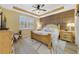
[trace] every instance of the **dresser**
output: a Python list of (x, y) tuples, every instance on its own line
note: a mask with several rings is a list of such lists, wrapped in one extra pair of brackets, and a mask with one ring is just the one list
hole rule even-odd
[(74, 42), (75, 38), (74, 32), (72, 31), (67, 31), (61, 30), (60, 33), (60, 39), (63, 40), (70, 42)]
[(0, 54), (8, 54), (12, 53), (12, 47), (13, 43), (12, 38), (12, 32), (11, 32), (7, 30), (0, 30)]

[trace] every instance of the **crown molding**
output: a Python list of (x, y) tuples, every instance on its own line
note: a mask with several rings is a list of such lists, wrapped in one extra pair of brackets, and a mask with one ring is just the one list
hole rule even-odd
[(36, 14), (23, 9), (15, 6), (13, 6), (13, 9), (17, 9), (16, 10), (28, 13), (32, 15), (38, 16), (38, 17), (40, 16)]
[(41, 15), (39, 16), (41, 16), (54, 12), (64, 9), (64, 6), (62, 6), (60, 7), (48, 12)]

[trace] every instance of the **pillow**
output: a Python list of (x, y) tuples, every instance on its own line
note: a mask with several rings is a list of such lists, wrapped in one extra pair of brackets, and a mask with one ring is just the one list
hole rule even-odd
[(59, 30), (55, 28), (54, 28), (43, 28), (42, 31), (51, 32), (55, 32)]
[(48, 29), (47, 28), (43, 28), (42, 31), (48, 31)]

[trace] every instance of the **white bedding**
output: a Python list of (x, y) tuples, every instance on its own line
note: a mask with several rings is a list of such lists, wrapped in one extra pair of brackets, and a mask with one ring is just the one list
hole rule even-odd
[(59, 28), (55, 25), (49, 25), (45, 27), (40, 31), (35, 31), (33, 32), (41, 35), (48, 35), (49, 32), (51, 34), (52, 44), (53, 47), (55, 51), (57, 50), (58, 42), (59, 32)]
[(35, 33), (41, 35), (46, 35), (51, 34), (51, 38), (53, 38), (58, 37), (59, 33), (57, 32), (52, 32), (40, 31), (32, 31)]
[(48, 35), (49, 32), (41, 31), (32, 31), (35, 33), (41, 35)]
[(35, 33), (41, 35), (48, 35), (50, 32), (52, 41), (56, 46), (58, 40), (59, 32), (60, 31), (56, 28), (50, 28), (46, 27), (44, 28), (40, 31), (32, 31)]

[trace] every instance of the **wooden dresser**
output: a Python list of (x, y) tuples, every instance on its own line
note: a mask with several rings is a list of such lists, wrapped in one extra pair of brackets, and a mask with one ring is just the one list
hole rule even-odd
[(0, 54), (8, 54), (12, 53), (12, 43), (13, 45), (12, 36), (12, 32), (11, 32), (7, 30), (1, 30), (0, 33)]
[(62, 30), (61, 32), (60, 30), (60, 39), (63, 40), (71, 42), (74, 42), (75, 38), (74, 32), (72, 31), (66, 31)]

